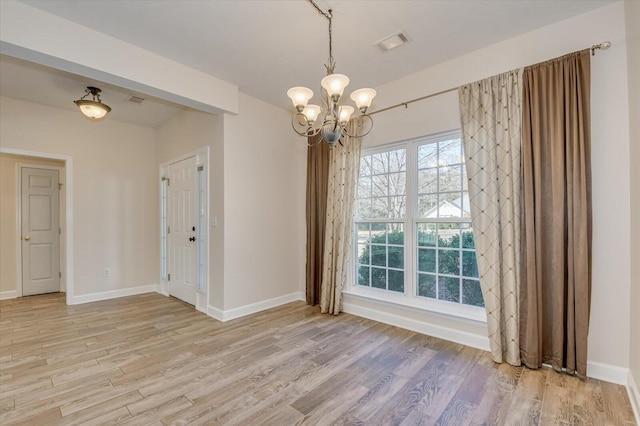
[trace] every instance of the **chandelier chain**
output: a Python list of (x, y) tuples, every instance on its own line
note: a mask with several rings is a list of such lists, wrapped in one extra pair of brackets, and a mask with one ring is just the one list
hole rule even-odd
[(332, 74), (334, 71), (335, 65), (332, 53), (332, 17), (333, 19), (332, 8), (325, 12), (312, 0), (307, 0), (318, 12), (320, 14), (324, 16), (329, 22), (328, 30), (329, 34), (329, 60), (327, 65), (324, 66), (327, 68), (327, 74)]

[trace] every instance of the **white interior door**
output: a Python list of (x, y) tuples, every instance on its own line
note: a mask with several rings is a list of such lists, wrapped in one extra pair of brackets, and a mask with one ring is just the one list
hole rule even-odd
[(169, 232), (168, 236), (169, 242), (169, 294), (195, 306), (197, 285), (197, 245), (196, 241), (197, 211), (197, 166), (196, 157), (192, 157), (169, 165), (169, 209), (168, 218)]
[(60, 255), (59, 212), (59, 171), (53, 170), (22, 167), (21, 179), (21, 216), (22, 260), (22, 292), (23, 296), (55, 292), (60, 291)]

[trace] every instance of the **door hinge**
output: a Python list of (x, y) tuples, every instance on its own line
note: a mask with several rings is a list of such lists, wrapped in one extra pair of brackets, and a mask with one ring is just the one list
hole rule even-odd
[(59, 228), (59, 235), (61, 235), (61, 228)]
[(169, 272), (168, 277), (168, 281), (172, 280), (171, 279), (171, 275)]
[(197, 171), (202, 171), (204, 170), (204, 166), (202, 165), (201, 165), (197, 167)]
[(59, 190), (61, 190), (63, 185), (64, 184), (60, 183), (57, 185), (59, 186)]
[(59, 278), (62, 278), (62, 274), (63, 273), (59, 272)]
[(170, 227), (167, 227), (167, 234), (170, 234)]
[(170, 179), (168, 178), (166, 179), (167, 183), (167, 186), (170, 186)]

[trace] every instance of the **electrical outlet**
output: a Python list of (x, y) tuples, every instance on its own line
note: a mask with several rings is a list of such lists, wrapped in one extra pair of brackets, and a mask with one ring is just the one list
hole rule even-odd
[(111, 272), (109, 268), (105, 268), (103, 271), (103, 277), (109, 277), (111, 276)]

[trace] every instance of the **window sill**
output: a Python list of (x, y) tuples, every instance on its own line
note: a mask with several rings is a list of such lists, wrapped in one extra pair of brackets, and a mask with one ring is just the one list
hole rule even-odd
[(484, 308), (457, 304), (450, 302), (441, 301), (415, 297), (410, 297), (404, 294), (390, 294), (385, 290), (381, 290), (365, 288), (352, 288), (342, 293), (348, 295), (371, 300), (410, 308), (474, 321), (482, 323), (487, 323), (486, 312)]

